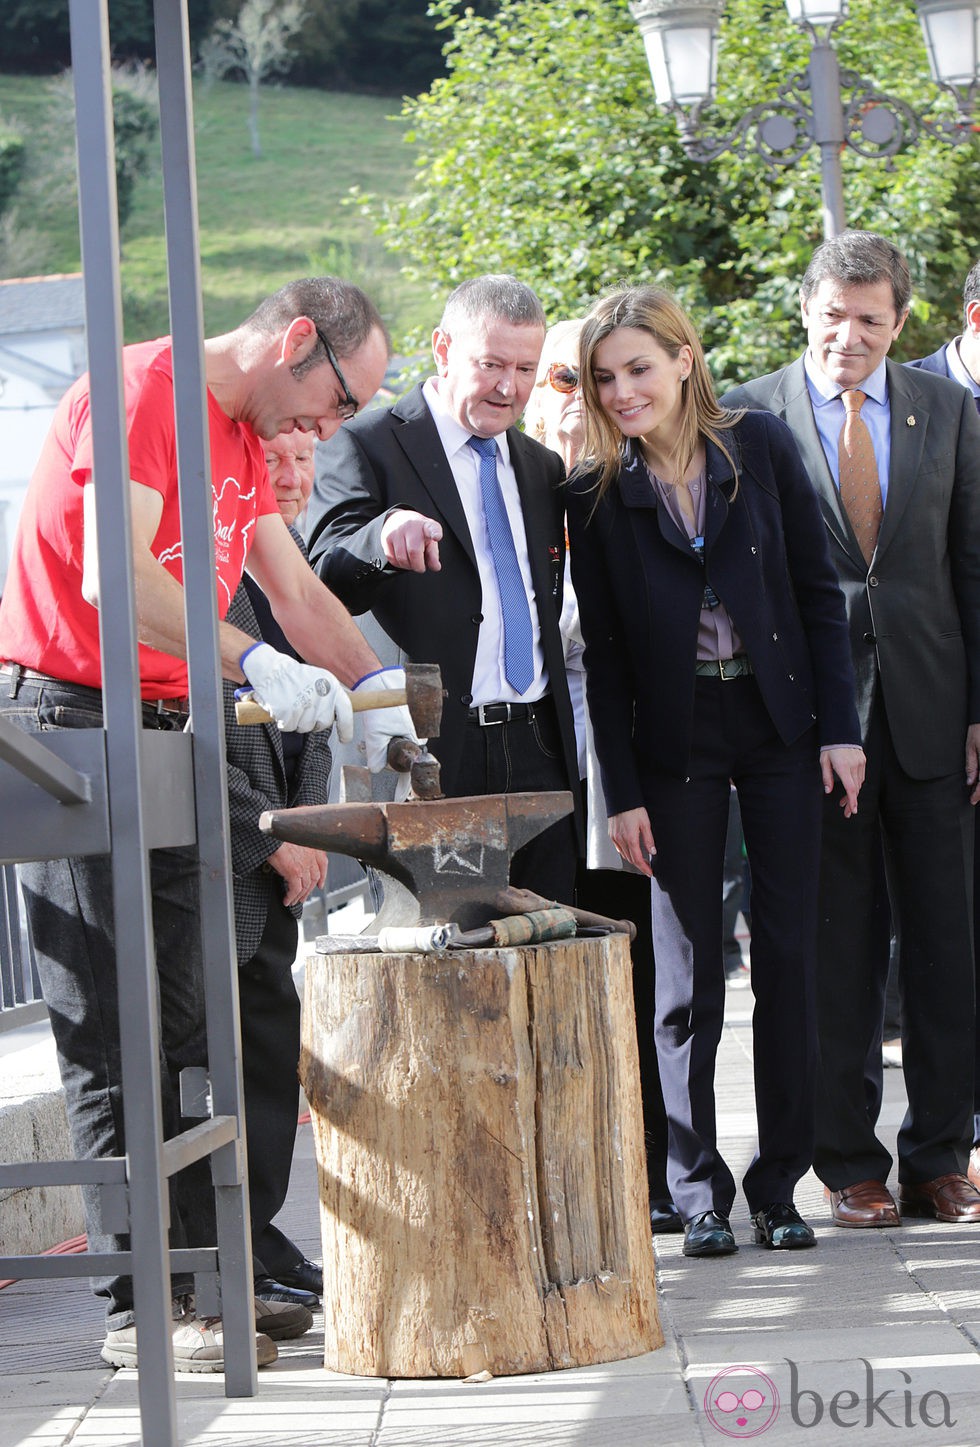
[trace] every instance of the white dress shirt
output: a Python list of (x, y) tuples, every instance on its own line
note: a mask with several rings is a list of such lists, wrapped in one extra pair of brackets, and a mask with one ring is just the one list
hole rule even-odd
[(498, 702), (534, 701), (545, 695), (549, 686), (542, 648), (523, 517), (515, 473), (510, 458), (506, 433), (495, 436), (498, 449), (497, 472), (529, 604), (533, 639), (534, 680), (524, 694), (519, 694), (507, 681), (504, 671), (504, 634), (501, 602), (482, 502), (479, 473), (480, 457), (469, 445), (470, 434), (447, 409), (439, 394), (439, 377), (431, 377), (423, 384), (423, 395), (433, 417), (442, 446), (453, 473), (473, 543), (481, 582), (483, 619), (479, 629), (472, 687), (473, 706)]

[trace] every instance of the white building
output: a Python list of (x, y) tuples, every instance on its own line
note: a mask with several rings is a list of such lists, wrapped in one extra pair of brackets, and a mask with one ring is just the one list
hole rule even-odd
[(82, 275), (58, 275), (0, 281), (0, 591), (6, 575), (10, 546), (26, 488), (57, 403), (67, 387), (86, 369), (85, 319)]

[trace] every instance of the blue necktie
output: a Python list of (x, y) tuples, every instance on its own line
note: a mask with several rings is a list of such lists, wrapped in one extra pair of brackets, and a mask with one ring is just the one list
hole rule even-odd
[(534, 678), (532, 626), (527, 596), (496, 468), (497, 445), (494, 439), (474, 437), (469, 438), (469, 445), (478, 454), (481, 491), (493, 563), (500, 595), (504, 630), (504, 672), (508, 683), (521, 695), (529, 688)]

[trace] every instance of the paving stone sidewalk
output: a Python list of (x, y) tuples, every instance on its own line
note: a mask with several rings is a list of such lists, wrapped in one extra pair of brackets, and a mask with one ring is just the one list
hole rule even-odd
[[(679, 1237), (657, 1238), (659, 1304), (667, 1343), (659, 1352), (601, 1367), (495, 1380), (475, 1386), (453, 1381), (393, 1381), (343, 1377), (322, 1369), (322, 1318), (303, 1339), (281, 1344), (279, 1363), (259, 1373), (258, 1398), (225, 1400), (220, 1378), (179, 1376), (180, 1443), (196, 1447), (525, 1447), (684, 1447), (763, 1437), (768, 1447), (900, 1444), (975, 1447), (980, 1443), (980, 1229), (918, 1221), (889, 1231), (845, 1231), (831, 1227), (819, 1184), (811, 1174), (801, 1185), (796, 1203), (818, 1231), (818, 1249), (782, 1255), (753, 1246), (745, 1201), (738, 1200), (733, 1219), (741, 1250), (731, 1258), (691, 1262), (681, 1255)], [(0, 1447), (137, 1447), (141, 1440), (134, 1373), (107, 1369), (100, 1361), (101, 1311), (82, 1281), (18, 1283), (0, 1292)], [(751, 991), (731, 989), (718, 1070), (719, 1134), (737, 1176), (751, 1158), (754, 1135), (751, 1075)], [(301, 1127), (283, 1226), (311, 1256), (319, 1253), (312, 1131)], [(904, 1109), (902, 1072), (887, 1070), (883, 1129), (893, 1143)]]

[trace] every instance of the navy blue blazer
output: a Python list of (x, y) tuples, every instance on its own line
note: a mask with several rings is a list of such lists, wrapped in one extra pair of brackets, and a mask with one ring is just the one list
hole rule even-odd
[(814, 745), (861, 744), (844, 602), (831, 561), (819, 505), (788, 427), (770, 414), (748, 412), (725, 437), (738, 466), (737, 491), (731, 465), (719, 449), (708, 442), (704, 564), (659, 501), (635, 443), (616, 483), (595, 506), (595, 472), (581, 471), (569, 479), (567, 500), (571, 566), (585, 644), (588, 702), (610, 814), (647, 804), (645, 780), (654, 770), (687, 777), (694, 703), (697, 632), (706, 580), (729, 610), (752, 662), (760, 691), (780, 738), (788, 745), (816, 726)]
[(905, 364), (912, 368), (919, 368), (955, 380), (949, 370), (946, 359), (946, 342), (937, 351), (924, 358), (913, 360)]

